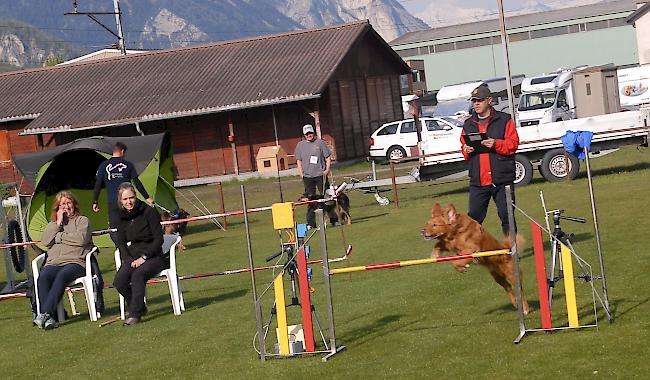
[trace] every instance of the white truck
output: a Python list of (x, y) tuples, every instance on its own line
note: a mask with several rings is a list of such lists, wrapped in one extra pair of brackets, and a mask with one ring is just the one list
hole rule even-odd
[(576, 69), (570, 69), (566, 70), (561, 70), (545, 75), (527, 78), (524, 79), (521, 85), (521, 95), (517, 111), (517, 127), (523, 127), (572, 119), (576, 119), (575, 104), (573, 86), (573, 76)]
[[(570, 120), (524, 126), (517, 128), (520, 144), (515, 156), (516, 177), (515, 184), (520, 186), (529, 183), (533, 176), (533, 168), (537, 166), (541, 174), (546, 180), (553, 181), (576, 177), (579, 171), (579, 159), (566, 154), (560, 139), (568, 130), (579, 131), (590, 131), (594, 133), (590, 157), (595, 157), (610, 153), (622, 146), (635, 144), (647, 146), (650, 116), (650, 110), (642, 109), (637, 111), (622, 112)], [(461, 152), (460, 135), (462, 129), (456, 129), (454, 135), (445, 138), (426, 141), (422, 142), (422, 154), (427, 157), (420, 158), (418, 173), (420, 181), (437, 179), (467, 170), (467, 164)]]
[[(451, 116), (463, 120), (468, 116), (471, 108), (471, 103), (469, 99), (473, 90), (480, 85), (488, 85), (492, 93), (494, 108), (500, 111), (505, 111), (509, 108), (507, 90), (507, 86), (505, 77), (500, 77), (451, 85), (443, 86), (436, 95), (437, 104), (433, 114), (440, 116)], [(515, 98), (519, 98), (520, 87), (524, 79), (524, 75), (516, 75), (511, 78)]]

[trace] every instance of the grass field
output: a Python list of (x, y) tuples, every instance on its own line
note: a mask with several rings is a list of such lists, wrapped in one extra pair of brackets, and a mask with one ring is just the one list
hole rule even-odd
[[(119, 323), (100, 328), (88, 319), (81, 294), (75, 297), (83, 314), (64, 322), (59, 329), (45, 332), (31, 326), (31, 314), (26, 299), (0, 300), (0, 335), (3, 339), (0, 372), (3, 378), (161, 378), (165, 376), (195, 378), (469, 378), (647, 378), (649, 374), (650, 309), (647, 274), (650, 269), (650, 251), (647, 247), (650, 165), (649, 153), (629, 148), (591, 162), (610, 297), (615, 323), (609, 325), (599, 309), (599, 328), (527, 336), (519, 346), (511, 344), (518, 331), (517, 314), (501, 288), (493, 282), (485, 269), (474, 266), (465, 274), (456, 273), (448, 263), (334, 276), (332, 282), (338, 343), (349, 349), (323, 364), (318, 356), (259, 362), (251, 344), (256, 330), (249, 274), (182, 281), (187, 310), (179, 317), (173, 315), (165, 284), (148, 286), (149, 313), (142, 324), (125, 330)], [(454, 203), (462, 213), (467, 210), (467, 182), (440, 184), (430, 182), (399, 188), (400, 208), (379, 206), (371, 195), (351, 191), (353, 225), (328, 229), (328, 248), (331, 257), (342, 255), (346, 242), (354, 245), (351, 266), (428, 257), (432, 246), (419, 235), (434, 202)], [(231, 217), (224, 233), (208, 222), (191, 224), (185, 240), (187, 250), (177, 256), (180, 275), (247, 267), (246, 242), (242, 217)], [(580, 178), (572, 182), (548, 183), (539, 179), (517, 191), (517, 204), (539, 221), (544, 221), (538, 192), (543, 191), (549, 208), (564, 208), (567, 215), (587, 217), (587, 225), (565, 222), (563, 228), (576, 234), (574, 247), (598, 272), (586, 174), (583, 165)], [(279, 242), (268, 212), (251, 215), (252, 246), (257, 265), (262, 265), (265, 257), (279, 250)], [(521, 233), (528, 238), (523, 259), (525, 290), (533, 310), (527, 318), (528, 327), (540, 327), (529, 224), (522, 215), (516, 215)], [(249, 208), (280, 201), (277, 180), (256, 180), (245, 183)], [(583, 324), (595, 321), (589, 284), (577, 282), (580, 317)], [(314, 267), (313, 298), (322, 323), (326, 321), (320, 267)], [(239, 183), (225, 184), (226, 210), (241, 209)], [(553, 303), (554, 325), (566, 324), (562, 286), (557, 287)], [(192, 188), (211, 210), (218, 210), (215, 186)], [(302, 192), (300, 182), (295, 178), (282, 180), (284, 200), (293, 200)], [(99, 260), (108, 281), (114, 277), (113, 251), (104, 247)], [(108, 309), (103, 320), (118, 314), (117, 293), (111, 288), (105, 294)], [(484, 226), (496, 234), (500, 229), (493, 203)], [(273, 277), (270, 271), (257, 273), (258, 289), (266, 287)], [(337, 175), (369, 169), (363, 163), (337, 171)], [(264, 300), (263, 314), (266, 321), (273, 301), (269, 293)], [(289, 322), (299, 323), (299, 308), (289, 308)], [(179, 196), (182, 205), (194, 215), (198, 213)], [(268, 338), (269, 351), (275, 338), (273, 331)], [(304, 209), (297, 210), (297, 217), (304, 221)], [(321, 252), (315, 240), (311, 250)], [(6, 276), (2, 265), (0, 286)]]

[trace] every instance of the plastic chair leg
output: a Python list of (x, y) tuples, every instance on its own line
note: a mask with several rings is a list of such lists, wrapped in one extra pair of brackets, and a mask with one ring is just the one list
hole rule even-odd
[(174, 280), (174, 276), (168, 273), (166, 276), (170, 293), (171, 302), (172, 302), (173, 311), (175, 315), (181, 315), (180, 304), (177, 291), (176, 283)]
[(119, 297), (120, 311), (120, 316), (123, 321), (125, 318), (125, 302), (124, 298), (120, 293)]
[(97, 321), (98, 318), (96, 310), (95, 297), (95, 293), (93, 288), (92, 279), (84, 278), (83, 283), (88, 309), (91, 321)]

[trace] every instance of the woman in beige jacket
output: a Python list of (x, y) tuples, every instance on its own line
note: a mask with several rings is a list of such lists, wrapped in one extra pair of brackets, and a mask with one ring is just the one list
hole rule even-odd
[(51, 220), (42, 234), (41, 241), (48, 249), (47, 260), (39, 275), (38, 282), (38, 294), (40, 305), (40, 312), (34, 320), (34, 324), (47, 330), (58, 327), (57, 321), (53, 318), (58, 304), (64, 292), (66, 286), (77, 278), (85, 275), (85, 256), (92, 248), (92, 230), (88, 218), (79, 214), (79, 203), (75, 196), (69, 191), (61, 191), (56, 196), (52, 206)]

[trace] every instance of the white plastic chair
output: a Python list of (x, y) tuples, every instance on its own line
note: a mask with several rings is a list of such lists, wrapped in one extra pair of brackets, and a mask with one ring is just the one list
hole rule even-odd
[[(91, 267), (91, 256), (98, 254), (98, 247), (93, 247), (91, 251), (86, 254), (85, 261), (85, 276), (77, 278), (71, 283), (68, 286), (79, 284), (83, 285), (86, 300), (91, 321), (97, 321), (101, 316), (96, 310), (96, 294), (93, 283), (93, 277)], [(32, 267), (34, 286), (36, 299), (37, 311), (40, 315), (40, 302), (38, 293), (38, 280), (42, 263), (45, 258), (46, 254), (44, 253), (35, 258), (32, 262)], [(57, 313), (58, 321), (61, 322), (65, 319), (65, 314), (63, 300), (63, 296), (57, 307)]]
[[(180, 286), (176, 269), (176, 262), (175, 253), (176, 247), (182, 240), (180, 235), (174, 234), (167, 234), (163, 236), (164, 239), (162, 249), (164, 254), (169, 253), (170, 263), (170, 267), (160, 272), (156, 277), (160, 277), (164, 276), (167, 280), (174, 314), (179, 316), (185, 309), (184, 300)], [(120, 294), (119, 298), (120, 302), (120, 316), (123, 321), (125, 318), (125, 302), (124, 297)], [(116, 249), (115, 256), (116, 269), (119, 270), (122, 264), (119, 249)]]

